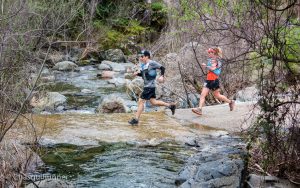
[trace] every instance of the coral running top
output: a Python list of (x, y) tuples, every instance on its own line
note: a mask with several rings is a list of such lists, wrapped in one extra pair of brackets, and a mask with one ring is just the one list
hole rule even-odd
[[(207, 80), (214, 80), (218, 79), (219, 76), (221, 72), (221, 62), (218, 58), (217, 62), (217, 66), (215, 70), (212, 70), (208, 69)], [(211, 60), (213, 59), (208, 59), (207, 67), (211, 67), (212, 65)]]

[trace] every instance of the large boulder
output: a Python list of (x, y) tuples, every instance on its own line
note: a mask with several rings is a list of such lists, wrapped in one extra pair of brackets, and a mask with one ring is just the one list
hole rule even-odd
[(239, 101), (243, 102), (250, 101), (257, 101), (258, 99), (258, 93), (259, 93), (255, 86), (250, 86), (252, 87), (247, 87), (242, 90), (238, 91), (236, 95), (236, 100)]
[(55, 65), (53, 68), (54, 70), (65, 71), (77, 71), (78, 65), (77, 65), (74, 63), (70, 61), (64, 61), (60, 62), (56, 64)]
[(100, 103), (96, 111), (100, 113), (125, 113), (129, 111), (129, 110), (126, 105), (124, 100), (120, 97), (113, 94), (105, 97), (103, 99)]
[(106, 51), (105, 52), (105, 59), (111, 61), (121, 63), (125, 63), (126, 61), (126, 59), (124, 53), (123, 54), (122, 50), (118, 49), (110, 49)]
[(34, 106), (34, 111), (39, 112), (46, 110), (47, 111), (56, 111), (56, 109), (60, 106), (64, 106), (67, 100), (67, 98), (63, 95), (57, 92), (48, 92), (39, 96), (38, 94), (37, 94), (33, 96), (30, 102), (30, 104), (33, 108)]
[(133, 100), (136, 100), (141, 93), (143, 89), (144, 85), (144, 82), (142, 78), (138, 77), (132, 80), (133, 81), (128, 81), (126, 84), (126, 92), (129, 97)]
[(165, 66), (166, 70), (165, 76), (165, 80), (164, 84), (161, 84), (157, 86), (162, 88), (161, 89), (157, 89), (160, 96), (157, 97), (170, 97), (174, 100), (178, 101), (179, 100), (178, 96), (180, 96), (183, 98), (185, 98), (184, 88), (182, 82), (181, 75), (179, 71), (178, 64), (179, 61), (180, 63), (180, 57), (178, 54), (174, 53), (168, 53), (162, 60), (162, 64)]

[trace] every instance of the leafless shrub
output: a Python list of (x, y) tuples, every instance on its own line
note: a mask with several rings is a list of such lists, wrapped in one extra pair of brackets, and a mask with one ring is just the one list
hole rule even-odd
[[(28, 164), (32, 157), (32, 151), (21, 144), (25, 143), (35, 145), (39, 138), (33, 123), (27, 118), (23, 114), (27, 112), (29, 99), (36, 86), (37, 81), (47, 58), (49, 51), (53, 48), (55, 40), (60, 39), (67, 39), (62, 36), (70, 29), (65, 26), (78, 14), (78, 8), (83, 6), (82, 1), (39, 1), (12, 0), (10, 1), (1, 1), (0, 32), (0, 123), (0, 185), (3, 187), (11, 186), (20, 187), (27, 170)], [(37, 54), (41, 51), (45, 51), (46, 47), (46, 57), (40, 60)], [(15, 125), (23, 118), (27, 123)]]

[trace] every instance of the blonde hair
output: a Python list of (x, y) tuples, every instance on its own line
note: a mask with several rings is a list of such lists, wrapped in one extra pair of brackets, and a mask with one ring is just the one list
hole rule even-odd
[(221, 59), (223, 57), (223, 53), (221, 48), (219, 47), (215, 47), (217, 48), (213, 48), (215, 52), (215, 54), (219, 56)]

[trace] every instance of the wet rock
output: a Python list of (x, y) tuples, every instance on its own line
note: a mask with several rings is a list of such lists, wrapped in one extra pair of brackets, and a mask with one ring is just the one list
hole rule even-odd
[[(209, 141), (209, 139), (206, 140), (206, 144), (201, 144), (202, 140), (196, 140), (201, 143), (197, 145), (203, 145), (203, 149), (198, 153), (189, 158), (185, 166), (179, 173), (179, 175), (176, 179), (175, 184), (183, 183), (179, 186), (182, 188), (203, 187), (241, 187), (242, 181), (242, 172), (244, 169), (244, 163), (242, 157), (244, 152), (242, 148), (237, 149), (238, 140), (231, 138), (221, 138), (223, 139)], [(236, 157), (231, 157), (234, 153)], [(216, 137), (210, 138), (213, 139), (217, 139)], [(194, 145), (192, 142), (190, 145)], [(208, 142), (210, 142), (208, 146)]]
[(32, 97), (30, 104), (34, 109), (35, 112), (40, 112), (44, 110), (51, 111), (56, 111), (58, 106), (64, 106), (67, 100), (65, 96), (57, 92), (48, 92), (39, 96), (38, 94)]
[(125, 102), (122, 98), (117, 96), (113, 94), (108, 96), (107, 96), (103, 98), (103, 99), (99, 105), (97, 109), (97, 112), (102, 113), (125, 113), (129, 110), (128, 109), (125, 104)]
[(61, 112), (66, 108), (63, 106), (58, 106), (56, 109), (56, 111)]
[(64, 61), (60, 62), (56, 64), (55, 65), (53, 68), (53, 70), (64, 71), (77, 71), (78, 65), (77, 65), (74, 63), (70, 61)]
[(114, 84), (116, 87), (120, 87), (125, 86), (126, 82), (126, 80), (122, 78), (114, 78), (110, 80), (108, 80), (109, 85), (110, 84)]
[[(42, 180), (34, 183), (40, 188), (75, 188), (75, 187), (72, 183), (59, 179), (46, 179)], [(30, 184), (25, 187), (26, 188), (34, 188), (37, 187), (33, 184)]]
[(112, 71), (113, 69), (111, 65), (110, 67), (110, 65), (105, 63), (104, 61), (103, 63), (101, 63), (98, 67), (99, 70), (103, 70)]
[(200, 143), (196, 140), (195, 139), (191, 139), (189, 140), (185, 143), (185, 144), (189, 146), (198, 147), (200, 147)]
[(98, 67), (99, 70), (107, 69), (117, 72), (121, 72), (125, 73), (126, 69), (125, 65), (127, 64), (121, 64), (110, 61), (105, 61), (107, 60), (101, 62), (101, 63)]
[(94, 91), (87, 89), (83, 89), (82, 88), (81, 93), (88, 94), (94, 93)]
[(131, 106), (130, 109), (132, 112), (136, 112), (138, 108), (137, 106)]
[(111, 61), (121, 63), (125, 63), (126, 61), (126, 59), (124, 53), (123, 54), (122, 50), (118, 49), (112, 49), (105, 51), (105, 59)]
[(136, 101), (126, 100), (125, 101), (126, 106), (130, 107), (135, 106), (137, 106), (137, 102)]

